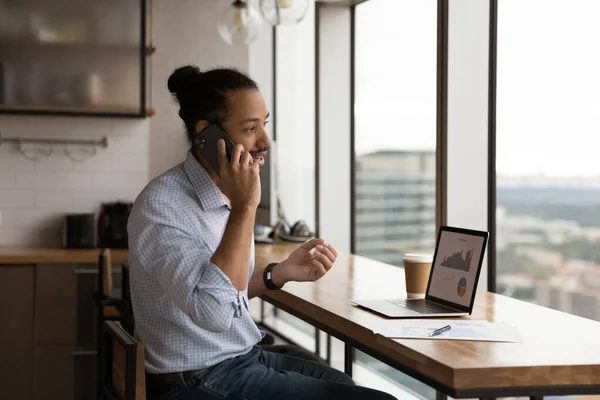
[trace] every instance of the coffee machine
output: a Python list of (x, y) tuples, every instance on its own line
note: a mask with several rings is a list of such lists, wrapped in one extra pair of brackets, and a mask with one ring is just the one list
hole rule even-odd
[(133, 204), (125, 202), (116, 202), (114, 203), (104, 203), (102, 204), (98, 220), (98, 248), (128, 249), (127, 221)]

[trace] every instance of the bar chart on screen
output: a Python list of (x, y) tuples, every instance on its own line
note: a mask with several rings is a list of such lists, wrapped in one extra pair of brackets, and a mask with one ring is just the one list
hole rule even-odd
[(444, 258), (441, 264), (442, 266), (467, 272), (469, 272), (472, 264), (474, 249), (468, 249), (463, 257), (463, 250), (456, 252), (449, 256)]

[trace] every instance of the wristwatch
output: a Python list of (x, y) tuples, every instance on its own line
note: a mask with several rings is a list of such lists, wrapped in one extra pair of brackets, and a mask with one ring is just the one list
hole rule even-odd
[(263, 278), (265, 286), (270, 290), (277, 290), (282, 288), (278, 286), (273, 282), (272, 277), (272, 271), (274, 267), (278, 265), (278, 263), (271, 263), (267, 265), (267, 266), (264, 270), (263, 274)]

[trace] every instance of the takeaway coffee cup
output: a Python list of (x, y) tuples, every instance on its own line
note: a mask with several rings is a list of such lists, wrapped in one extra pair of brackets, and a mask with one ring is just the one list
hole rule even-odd
[(433, 256), (429, 254), (405, 254), (403, 258), (407, 296), (409, 298), (424, 298), (432, 265)]

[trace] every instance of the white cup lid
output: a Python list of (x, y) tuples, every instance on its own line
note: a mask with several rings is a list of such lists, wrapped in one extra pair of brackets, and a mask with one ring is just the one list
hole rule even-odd
[(403, 260), (411, 262), (415, 262), (419, 263), (420, 262), (432, 262), (433, 260), (433, 255), (429, 254), (420, 254), (408, 253), (404, 255)]

